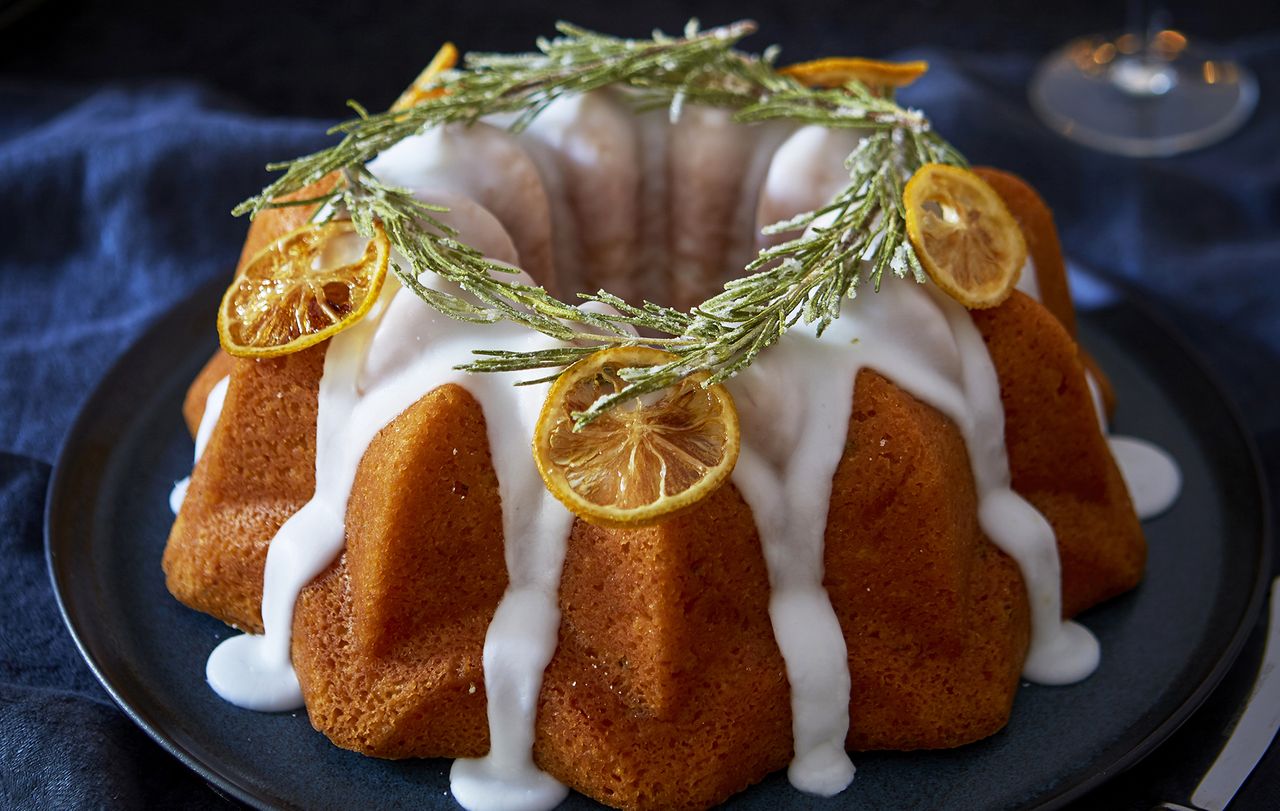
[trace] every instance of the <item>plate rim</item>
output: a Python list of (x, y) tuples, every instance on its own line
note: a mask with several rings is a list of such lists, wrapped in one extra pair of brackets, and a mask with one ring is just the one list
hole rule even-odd
[[(1054, 789), (1050, 795), (1023, 808), (1054, 811), (1088, 794), (1148, 756), (1185, 723), (1213, 692), (1237, 660), (1258, 616), (1270, 577), (1273, 539), (1273, 515), (1260, 454), (1236, 404), (1229, 398), (1211, 364), (1168, 320), (1124, 286), (1114, 285), (1118, 292), (1117, 300), (1156, 327), (1206, 383), (1221, 406), (1225, 424), (1247, 453), (1241, 462), (1252, 472), (1250, 489), (1258, 505), (1258, 549), (1249, 599), (1236, 627), (1211, 670), (1168, 716), (1105, 768)], [(217, 793), (224, 793), (258, 809), (293, 808), (293, 804), (280, 798), (263, 796), (212, 766), (165, 733), (160, 724), (132, 704), (110, 680), (77, 628), (64, 593), (66, 576), (54, 546), (60, 520), (54, 507), (62, 502), (72, 476), (72, 458), (83, 443), (98, 404), (143, 347), (182, 323), (181, 315), (205, 299), (214, 299), (224, 286), (220, 279), (204, 283), (151, 320), (114, 360), (81, 403), (60, 444), (45, 495), (43, 537), (46, 566), (59, 614), (82, 659), (121, 711), (164, 750), (202, 778)]]
[[(1163, 338), (1190, 361), (1189, 366), (1203, 378), (1215, 395), (1230, 428), (1244, 449), (1258, 508), (1258, 554), (1253, 562), (1254, 576), (1245, 610), (1224, 651), (1208, 674), (1175, 710), (1126, 753), (1115, 761), (1112, 770), (1097, 773), (1077, 781), (1043, 803), (1023, 808), (1038, 811), (1056, 811), (1079, 799), (1135, 766), (1162, 745), (1203, 705), (1236, 663), (1252, 631), (1260, 613), (1273, 576), (1271, 571), (1274, 552), (1274, 508), (1270, 501), (1266, 472), (1257, 444), (1248, 430), (1239, 407), (1228, 395), (1220, 377), (1201, 350), (1182, 334), (1171, 319), (1143, 300), (1144, 291), (1126, 281), (1089, 275), (1090, 279), (1108, 288), (1118, 301), (1159, 329)], [(1083, 311), (1086, 321), (1089, 311)]]
[(81, 403), (59, 447), (46, 491), (43, 521), (43, 538), (46, 567), (60, 616), (78, 651), (95, 678), (123, 713), (165, 751), (202, 778), (218, 793), (225, 792), (241, 802), (265, 811), (282, 807), (265, 801), (248, 788), (241, 786), (202, 760), (162, 731), (159, 725), (130, 703), (103, 670), (102, 666), (89, 650), (71, 615), (64, 593), (63, 579), (54, 545), (59, 520), (54, 509), (71, 479), (70, 458), (85, 433), (96, 403), (104, 398), (114, 379), (122, 372), (144, 344), (169, 330), (179, 315), (206, 297), (212, 297), (226, 285), (217, 279), (201, 285), (152, 319), (112, 362)]

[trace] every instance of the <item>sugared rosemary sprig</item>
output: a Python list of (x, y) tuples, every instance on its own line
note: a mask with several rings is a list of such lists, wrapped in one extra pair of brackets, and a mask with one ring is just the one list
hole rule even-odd
[[(353, 103), (359, 116), (332, 129), (343, 137), (334, 147), (270, 167), (284, 174), (235, 211), (252, 215), (277, 206), (321, 203), (320, 219), (346, 211), (362, 233), (371, 234), (377, 221), (409, 266), (392, 265), (402, 283), (434, 308), (454, 318), (475, 322), (513, 321), (563, 341), (565, 347), (526, 353), (478, 349), (478, 359), (462, 368), (476, 372), (558, 369), (604, 346), (640, 343), (662, 347), (676, 356), (666, 365), (623, 370), (629, 385), (577, 415), (579, 426), (626, 400), (673, 385), (691, 374), (708, 372), (707, 386), (735, 375), (799, 321), (815, 325), (819, 335), (840, 313), (841, 302), (868, 280), (878, 289), (884, 271), (925, 278), (905, 233), (902, 184), (920, 166), (928, 162), (963, 163), (963, 158), (931, 129), (926, 118), (855, 82), (836, 89), (811, 89), (773, 69), (774, 49), (757, 58), (733, 49), (756, 26), (747, 21), (703, 31), (692, 21), (681, 38), (655, 33), (650, 40), (630, 40), (606, 36), (562, 23), (557, 38), (539, 40), (537, 53), (514, 55), (472, 54), (465, 59), (468, 70), (447, 72), (438, 81), (443, 93), (412, 108), (371, 115)], [(523, 129), (556, 98), (617, 85), (640, 107), (668, 106), (674, 120), (686, 103), (729, 107), (741, 123), (778, 120), (864, 130), (867, 134), (846, 161), (851, 183), (828, 205), (766, 230), (801, 235), (760, 253), (722, 292), (687, 312), (648, 302), (634, 304), (603, 291), (579, 297), (612, 305), (618, 315), (592, 312), (562, 302), (540, 287), (521, 283), (507, 268), (487, 260), (435, 216), (443, 210), (417, 201), (410, 192), (381, 183), (364, 164), (408, 136), (448, 123), (472, 122), (490, 114), (514, 114), (512, 130)], [(336, 172), (340, 176), (332, 191), (303, 201), (282, 199)], [(430, 272), (457, 284), (467, 296), (443, 293), (420, 280)], [(635, 337), (635, 327), (663, 337)]]
[[(590, 337), (597, 342), (634, 342), (633, 334), (613, 320), (576, 308), (556, 298), (541, 287), (521, 283), (514, 268), (490, 261), (473, 248), (459, 241), (455, 231), (435, 216), (448, 210), (419, 201), (408, 191), (383, 184), (363, 166), (344, 170), (344, 179), (327, 203), (348, 211), (359, 232), (371, 236), (375, 221), (381, 225), (393, 247), (406, 258), (408, 266), (393, 261), (391, 267), (403, 285), (439, 311), (458, 320), (487, 324), (507, 319), (566, 342)], [(462, 287), (471, 298), (442, 292), (425, 284), (419, 276), (432, 272)]]
[(750, 92), (754, 84), (738, 74), (752, 73), (750, 58), (733, 50), (735, 43), (755, 30), (755, 23), (744, 21), (700, 32), (691, 26), (682, 39), (655, 33), (651, 40), (628, 40), (602, 35), (560, 22), (560, 37), (538, 40), (539, 52), (526, 54), (466, 54), (466, 71), (450, 71), (440, 77), (439, 86), (446, 92), (412, 108), (372, 114), (352, 103), (359, 116), (332, 127), (329, 134), (342, 134), (339, 144), (286, 162), (270, 164), (267, 169), (284, 173), (255, 196), (238, 205), (233, 213), (254, 215), (269, 207), (294, 204), (280, 199), (337, 171), (362, 165), (408, 136), (448, 123), (471, 123), (490, 114), (517, 113), (511, 130), (519, 132), (556, 99), (609, 86), (632, 86), (647, 96), (668, 100), (680, 97), (738, 107), (756, 98)]
[[(893, 130), (868, 135), (846, 161), (857, 185), (851, 184), (824, 208), (766, 228), (767, 233), (803, 232), (800, 236), (761, 252), (746, 268), (747, 276), (728, 282), (723, 291), (687, 313), (649, 303), (637, 308), (604, 292), (582, 297), (611, 304), (631, 323), (676, 336), (662, 346), (677, 356), (668, 364), (622, 371), (628, 385), (616, 393), (598, 400), (576, 418), (583, 425), (625, 400), (674, 385), (686, 376), (703, 371), (710, 372), (706, 385), (722, 382), (747, 367), (757, 356), (799, 321), (814, 325), (819, 336), (839, 315), (842, 301), (856, 294), (857, 285), (868, 280), (877, 290), (885, 270), (923, 282), (926, 276), (906, 236), (902, 194), (903, 178), (923, 162), (954, 160), (958, 157), (939, 148), (921, 132), (900, 137), (920, 141), (903, 150)], [(486, 356), (466, 367), (475, 371), (507, 371), (554, 365), (558, 357), (506, 352), (482, 352)]]

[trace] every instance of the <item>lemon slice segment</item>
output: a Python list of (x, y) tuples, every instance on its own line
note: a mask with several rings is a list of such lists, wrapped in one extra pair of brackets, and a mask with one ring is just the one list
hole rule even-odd
[(221, 345), (229, 354), (240, 357), (266, 358), (289, 354), (319, 343), (357, 322), (368, 312), (380, 291), (388, 269), (390, 244), (380, 227), (372, 240), (360, 236), (352, 223), (343, 221), (306, 225), (275, 240), (247, 261), (222, 298), (217, 324)]
[(593, 524), (620, 529), (647, 526), (692, 507), (716, 490), (729, 476), (737, 460), (740, 444), (738, 417), (731, 395), (721, 384), (703, 388), (704, 374), (691, 376), (663, 392), (621, 404), (575, 432), (573, 415), (586, 409), (599, 397), (617, 392), (627, 384), (620, 375), (621, 369), (662, 365), (676, 356), (649, 347), (618, 347), (599, 351), (570, 366), (550, 388), (533, 437), (533, 456), (548, 490), (578, 516)]
[(946, 164), (930, 163), (917, 170), (907, 184), (903, 195), (907, 235), (923, 267), (938, 287), (969, 309), (991, 308), (1002, 303), (1014, 289), (1027, 256), (1025, 239), (1017, 223), (998, 194), (976, 174), (968, 170)]
[(781, 74), (793, 77), (808, 87), (840, 87), (854, 80), (861, 82), (874, 92), (881, 92), (910, 85), (929, 69), (926, 61), (892, 62), (855, 57), (830, 57), (789, 65), (779, 70)]

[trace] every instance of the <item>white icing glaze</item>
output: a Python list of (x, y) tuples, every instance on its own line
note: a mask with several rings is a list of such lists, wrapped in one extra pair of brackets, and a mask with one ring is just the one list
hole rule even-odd
[[(776, 121), (759, 124), (748, 131), (751, 136), (750, 149), (746, 162), (739, 168), (740, 177), (737, 194), (737, 201), (729, 226), (727, 251), (714, 286), (719, 289), (728, 281), (742, 276), (744, 267), (754, 259), (759, 249), (758, 206), (766, 181), (776, 164), (779, 149), (797, 128), (790, 122)], [(824, 204), (834, 195), (835, 191), (825, 194), (819, 205)], [(837, 160), (837, 166), (843, 166), (842, 157)]]
[(966, 443), (979, 495), (979, 522), (985, 534), (1020, 566), (1031, 610), (1032, 639), (1023, 669), (1023, 676), (1036, 683), (1055, 685), (1074, 683), (1090, 675), (1098, 666), (1100, 651), (1096, 638), (1079, 623), (1061, 621), (1061, 575), (1056, 539), (1050, 524), (1033, 506), (1013, 490), (1004, 441), (1004, 414), (995, 370), (981, 336), (965, 309), (939, 292), (931, 289), (932, 296), (946, 315), (962, 358), (963, 390), (968, 402), (968, 420), (934, 404), (957, 423)]
[(638, 163), (641, 168), (639, 199), (640, 219), (636, 226), (639, 237), (636, 272), (640, 295), (653, 301), (670, 302), (673, 281), (667, 268), (669, 251), (671, 213), (668, 202), (670, 183), (667, 160), (671, 138), (671, 129), (667, 110), (652, 110), (636, 116), (637, 143), (640, 150)]
[(389, 278), (378, 301), (364, 319), (330, 341), (318, 392), (316, 459), (316, 488), (314, 496), (281, 526), (270, 543), (266, 559), (261, 610), (265, 634), (245, 634), (225, 639), (211, 654), (206, 666), (206, 678), (213, 689), (225, 700), (244, 708), (267, 712), (294, 710), (302, 706), (302, 693), (291, 663), (291, 644), (294, 607), (300, 591), (326, 568), (339, 553), (344, 542), (346, 505), (360, 456), (349, 460), (347, 452), (367, 433), (359, 453), (383, 425), (359, 424), (356, 418), (357, 377), (364, 354), (398, 285)]
[(434, 213), (435, 218), (466, 236), (466, 243), (488, 258), (509, 265), (516, 266), (520, 265), (520, 258), (510, 235), (494, 214), (470, 198), (455, 193), (424, 190), (415, 193), (415, 197), (427, 203), (444, 207), (449, 211)]
[[(802, 790), (829, 796), (848, 786), (855, 770), (843, 746), (849, 726), (850, 680), (845, 639), (822, 582), (825, 532), (832, 480), (843, 453), (858, 369), (873, 368), (953, 420), (965, 440), (977, 489), (981, 528), (1020, 565), (1032, 608), (1032, 641), (1024, 672), (1031, 680), (1060, 685), (1085, 677), (1097, 665), (1097, 642), (1082, 626), (1060, 620), (1060, 575), (1055, 538), (1046, 520), (1011, 489), (998, 380), (981, 336), (963, 308), (926, 287), (887, 276), (873, 307), (844, 302), (843, 314), (821, 339), (803, 325), (794, 328), (729, 385), (741, 412), (743, 445), (734, 480), (756, 517), (772, 589), (769, 612), (791, 687), (795, 755), (788, 776)], [(550, 271), (552, 247), (569, 280), (637, 274), (641, 294), (662, 299), (665, 286), (699, 299), (732, 257), (755, 238), (753, 224), (766, 224), (824, 204), (848, 178), (842, 162), (860, 134), (780, 127), (748, 129), (731, 125), (724, 111), (690, 108), (673, 128), (662, 111), (626, 118), (615, 97), (602, 95), (559, 101), (519, 139), (487, 125), (448, 127), (406, 140), (370, 164), (379, 177), (453, 209), (442, 217), (491, 258)], [(217, 693), (240, 706), (275, 711), (300, 707), (301, 694), (289, 660), (293, 607), (299, 593), (342, 550), (346, 506), (358, 463), (372, 438), (397, 415), (440, 384), (460, 383), (483, 409), (502, 502), (505, 552), (510, 583), (486, 636), (483, 659), (492, 749), (484, 758), (456, 760), (450, 776), (454, 795), (470, 811), (536, 811), (557, 805), (567, 791), (532, 762), (535, 716), (543, 672), (554, 653), (560, 620), (557, 593), (572, 516), (545, 490), (527, 448), (547, 386), (513, 387), (507, 375), (467, 376), (452, 369), (480, 346), (524, 351), (551, 346), (554, 342), (508, 323), (477, 327), (440, 316), (390, 279), (376, 307), (362, 322), (331, 340), (320, 385), (316, 496), (283, 526), (268, 550), (262, 607), (266, 634), (229, 638), (211, 654), (206, 674)], [(619, 169), (609, 187), (607, 213), (590, 207), (602, 167)], [(1038, 287), (1030, 260), (1020, 285), (1034, 296)], [(430, 275), (422, 283), (439, 290), (447, 284)]]
[(1106, 434), (1108, 430), (1108, 422), (1105, 403), (1100, 386), (1092, 373), (1086, 368), (1085, 373), (1086, 383), (1089, 389), (1093, 410), (1101, 431)]
[(670, 129), (667, 158), (670, 223), (668, 266), (671, 280), (672, 296), (677, 307), (688, 307), (702, 300), (709, 290), (715, 290), (724, 271), (731, 242), (730, 228), (737, 210), (744, 171), (751, 160), (754, 143), (761, 129), (734, 124), (730, 110), (689, 105)]
[(850, 681), (845, 640), (827, 594), (822, 585), (824, 538), (832, 477), (843, 452), (843, 442), (852, 402), (853, 378), (851, 352), (836, 339), (817, 341), (800, 329), (789, 333), (728, 386), (738, 405), (743, 443), (732, 480), (753, 512), (772, 586), (768, 611), (790, 683), (794, 756), (788, 774), (794, 787), (828, 797), (844, 789), (853, 778), (854, 767), (843, 747), (849, 724)]
[(360, 260), (368, 245), (368, 241), (353, 230), (349, 230), (336, 235), (330, 238), (321, 246), (321, 250), (312, 258), (311, 271), (321, 271), (327, 269), (355, 263)]
[[(535, 768), (531, 757), (536, 709), (543, 671), (554, 652), (559, 627), (558, 586), (572, 516), (544, 487), (527, 447), (548, 386), (513, 386), (509, 375), (470, 376), (453, 368), (472, 359), (472, 349), (484, 343), (517, 351), (529, 351), (553, 345), (550, 340), (509, 322), (489, 326), (461, 323), (440, 315), (413, 296), (401, 293), (392, 301), (370, 345), (357, 383), (362, 397), (350, 420), (357, 425), (385, 424), (426, 393), (449, 382), (463, 385), (479, 402), (485, 415), (490, 449), (499, 484), (509, 585), (488, 631), (484, 649), (485, 684), (492, 744), (489, 754), (477, 760), (456, 760), (450, 778), (456, 796), (466, 809), (544, 809), (558, 804), (568, 790)], [(432, 275), (421, 280), (426, 285), (460, 294)], [(361, 454), (373, 435), (366, 426), (357, 446)]]
[(1127, 489), (1135, 511), (1140, 519), (1147, 520), (1162, 514), (1176, 501), (1181, 489), (1182, 475), (1176, 460), (1167, 452), (1150, 442), (1136, 437), (1110, 434), (1100, 387), (1093, 374), (1086, 370), (1086, 380), (1089, 387), (1096, 417), (1103, 433), (1107, 436), (1108, 446)]
[[(204, 451), (222, 412), (230, 377), (223, 377), (217, 381), (209, 391), (194, 442), (194, 451), (193, 466), (198, 463)], [(184, 502), (190, 483), (190, 475), (176, 482), (171, 491), (169, 502), (172, 512), (176, 515)]]
[(171, 510), (175, 516), (179, 512), (188, 492), (191, 479), (189, 475), (175, 482), (171, 490), (168, 502)]

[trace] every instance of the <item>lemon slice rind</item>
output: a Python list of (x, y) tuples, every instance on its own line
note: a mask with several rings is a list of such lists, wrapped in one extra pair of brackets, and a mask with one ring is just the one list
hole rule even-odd
[[(290, 354), (313, 346), (352, 326), (367, 314), (380, 294), (390, 262), (390, 244), (380, 226), (375, 237), (366, 245), (359, 261), (324, 270), (331, 282), (344, 285), (348, 294), (358, 293), (359, 301), (344, 312), (334, 308), (331, 302), (317, 299), (325, 293), (324, 285), (317, 286), (306, 278), (305, 272), (279, 273), (279, 266), (289, 248), (299, 241), (311, 249), (288, 258), (293, 262), (310, 261), (329, 239), (355, 233), (355, 226), (347, 221), (307, 224), (276, 239), (246, 261), (221, 299), (217, 320), (219, 340), (224, 350), (235, 357), (270, 358)], [(298, 331), (285, 334), (269, 329), (270, 324), (287, 318), (290, 303), (294, 308), (293, 322)], [(303, 323), (314, 313), (330, 322), (320, 329), (303, 328)], [(308, 299), (304, 290), (310, 290), (315, 294)]]
[(789, 65), (779, 70), (781, 74), (794, 78), (808, 87), (840, 87), (855, 79), (871, 89), (900, 88), (911, 84), (927, 72), (929, 64), (924, 61), (892, 62), (856, 57), (828, 57)]
[(453, 68), (457, 63), (459, 54), (453, 42), (445, 42), (437, 52), (429, 63), (391, 107), (391, 111), (402, 111), (442, 94), (443, 88), (432, 85), (438, 75)]
[(912, 176), (903, 192), (907, 236), (922, 266), (932, 281), (948, 295), (969, 309), (983, 309), (997, 306), (1006, 300), (1016, 286), (1027, 257), (1026, 242), (1020, 228), (1000, 196), (976, 174), (960, 167), (931, 162), (919, 168)]
[[(731, 396), (722, 386), (701, 387), (706, 375), (694, 375), (662, 393), (656, 402), (635, 402), (617, 407), (576, 433), (573, 429), (573, 412), (593, 401), (601, 374), (612, 378), (614, 389), (623, 384), (616, 376), (617, 369), (661, 365), (675, 356), (653, 348), (636, 346), (603, 349), (571, 365), (549, 389), (532, 441), (535, 462), (548, 490), (577, 516), (594, 525), (612, 528), (638, 528), (664, 521), (696, 506), (726, 482), (736, 463), (740, 446), (738, 415)], [(590, 481), (614, 492), (613, 500), (588, 497)], [(672, 482), (686, 481), (673, 492), (667, 492), (668, 476)], [(640, 498), (641, 502), (618, 506), (618, 502)], [(704, 420), (705, 430), (699, 435), (699, 419)]]

